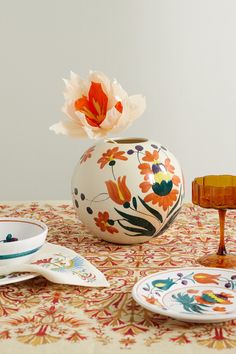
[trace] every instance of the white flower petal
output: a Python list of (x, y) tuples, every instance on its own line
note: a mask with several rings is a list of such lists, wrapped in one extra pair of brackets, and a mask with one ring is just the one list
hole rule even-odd
[(49, 128), (50, 130), (55, 132), (57, 134), (67, 135), (74, 138), (83, 138), (87, 137), (87, 133), (85, 132), (84, 128), (77, 124), (73, 121), (69, 121), (65, 122), (60, 121), (60, 122), (53, 125)]
[(117, 122), (110, 131), (112, 133), (117, 133), (128, 128), (133, 122), (136, 119), (144, 112), (146, 106), (146, 102), (145, 98), (141, 95), (135, 95), (129, 97), (124, 101), (122, 102), (123, 108), (122, 114)]
[(90, 125), (87, 121), (85, 117), (82, 117), (80, 121), (83, 126), (84, 131), (85, 131), (89, 138), (93, 139), (97, 139), (97, 138), (105, 136), (107, 134), (107, 130), (105, 130), (100, 127), (95, 127)]
[(112, 84), (111, 85), (111, 94), (116, 97), (117, 97), (118, 100), (121, 101), (127, 98), (128, 96), (128, 94), (127, 93), (117, 81), (118, 80), (113, 80)]
[(121, 114), (114, 106), (112, 109), (108, 111), (105, 119), (100, 126), (100, 128), (105, 129), (107, 131), (111, 130), (117, 123), (121, 116)]
[(109, 97), (108, 106), (108, 110), (110, 110), (117, 102), (121, 102), (122, 101), (128, 97), (128, 95), (127, 93), (117, 81), (118, 80), (113, 80), (111, 84), (111, 89)]
[(71, 76), (70, 80), (64, 79), (63, 80), (65, 84), (64, 96), (65, 100), (72, 101), (74, 102), (76, 100), (84, 95), (87, 96), (90, 85), (90, 84), (87, 80), (83, 80), (80, 76), (72, 72), (71, 71)]
[(119, 118), (110, 131), (112, 133), (116, 133), (126, 129), (131, 125), (132, 121), (130, 118), (130, 107), (128, 101), (128, 99), (122, 102), (123, 108), (122, 114), (121, 114)]
[(132, 95), (134, 96), (129, 96), (128, 101), (130, 113), (129, 119), (132, 121), (133, 121), (141, 116), (146, 108), (146, 100), (144, 96), (140, 95)]
[(98, 139), (106, 135), (103, 134), (107, 132), (103, 131), (99, 128), (93, 127), (95, 128), (89, 128), (86, 126), (85, 125), (84, 129), (87, 135), (90, 139)]
[[(84, 114), (78, 111), (75, 111), (74, 104), (74, 103), (69, 102), (65, 102), (64, 106), (62, 108), (62, 112), (66, 114), (68, 118), (70, 118), (79, 124), (83, 125), (82, 120), (83, 122), (84, 116)], [(80, 122), (82, 123), (79, 123)]]

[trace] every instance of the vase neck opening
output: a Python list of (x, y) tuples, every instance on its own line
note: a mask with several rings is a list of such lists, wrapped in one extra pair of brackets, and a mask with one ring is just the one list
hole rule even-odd
[(104, 141), (107, 143), (116, 144), (134, 144), (143, 143), (148, 141), (148, 139), (144, 138), (116, 138), (112, 139), (108, 139)]

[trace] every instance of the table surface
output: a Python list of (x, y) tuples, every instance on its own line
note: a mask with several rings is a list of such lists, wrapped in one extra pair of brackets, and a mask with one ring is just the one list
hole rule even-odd
[[(136, 303), (131, 296), (132, 286), (142, 277), (164, 269), (197, 266), (196, 260), (199, 256), (216, 250), (218, 243), (218, 216), (216, 211), (199, 208), (190, 204), (185, 204), (177, 219), (164, 234), (151, 240), (147, 243), (134, 245), (115, 245), (98, 239), (89, 234), (83, 225), (76, 220), (70, 201), (46, 202), (17, 202), (0, 204), (0, 216), (27, 217), (38, 219), (46, 223), (49, 229), (48, 241), (71, 248), (86, 258), (104, 273), (110, 283), (110, 288), (89, 288), (54, 284), (40, 277), (22, 282), (0, 287), (0, 345), (1, 353), (43, 353), (58, 354), (67, 352), (73, 354), (85, 349), (86, 353), (109, 353), (130, 350), (136, 353), (152, 353), (159, 350), (163, 353), (212, 353), (217, 350), (223, 353), (236, 353), (236, 320), (215, 324), (195, 324), (182, 322), (147, 311)], [(231, 251), (236, 251), (235, 237), (236, 233), (236, 213), (228, 210), (226, 220), (226, 232), (227, 248)]]

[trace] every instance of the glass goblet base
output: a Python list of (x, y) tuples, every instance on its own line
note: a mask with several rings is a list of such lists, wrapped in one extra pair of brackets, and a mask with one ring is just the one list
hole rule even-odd
[(211, 254), (202, 257), (198, 259), (198, 263), (199, 263), (204, 266), (208, 267), (225, 268), (236, 268), (236, 254), (229, 254), (223, 255)]

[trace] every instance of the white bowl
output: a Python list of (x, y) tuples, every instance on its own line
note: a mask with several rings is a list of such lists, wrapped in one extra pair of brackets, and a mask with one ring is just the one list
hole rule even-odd
[[(47, 234), (48, 230), (47, 226), (43, 223), (39, 221), (33, 219), (19, 218), (12, 218), (0, 218), (0, 266), (4, 265), (15, 264), (20, 264), (28, 262), (40, 249), (43, 245), (45, 241)], [(10, 233), (13, 238), (17, 238), (17, 241), (7, 242), (3, 242)]]

